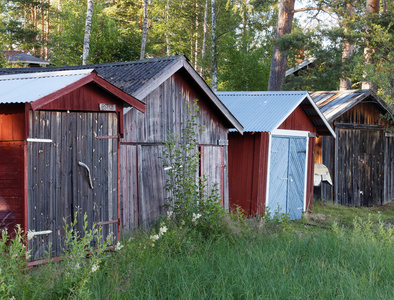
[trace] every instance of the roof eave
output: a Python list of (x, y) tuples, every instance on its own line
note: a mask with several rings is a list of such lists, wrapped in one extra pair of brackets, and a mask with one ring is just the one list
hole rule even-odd
[(132, 106), (144, 113), (145, 111), (146, 105), (132, 96), (122, 91), (118, 88), (102, 78), (95, 73), (94, 69), (93, 71), (77, 81), (62, 88), (30, 103), (31, 107), (33, 111), (39, 109), (44, 106), (57, 99), (85, 85), (92, 82), (98, 85), (103, 88), (108, 92), (115, 96), (119, 99)]
[(180, 70), (183, 67), (195, 81), (199, 86), (208, 96), (219, 110), (224, 116), (234, 127), (238, 131), (242, 134), (243, 132), (243, 127), (240, 123), (231, 113), (224, 105), (216, 95), (210, 88), (206, 83), (200, 76), (191, 66), (184, 55), (179, 58), (173, 64), (164, 69), (163, 71), (147, 82), (139, 89), (133, 93), (133, 96), (139, 99), (143, 99), (152, 92), (164, 82), (173, 74)]

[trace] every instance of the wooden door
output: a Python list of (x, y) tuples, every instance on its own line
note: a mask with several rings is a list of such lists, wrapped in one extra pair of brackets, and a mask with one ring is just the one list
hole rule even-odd
[(271, 214), (280, 214), (284, 213), (288, 214), (291, 219), (300, 219), (304, 208), (305, 196), (306, 173), (307, 137), (281, 136), (272, 136), (271, 141), (270, 170), (269, 175), (268, 208)]
[(384, 203), (381, 204), (386, 204), (391, 202), (394, 201), (394, 134), (392, 133), (385, 133), (385, 151), (384, 174), (385, 178), (384, 193)]
[(369, 206), (382, 204), (384, 180), (383, 173), (384, 157), (383, 153), (384, 147), (384, 131), (373, 126), (365, 126), (362, 128), (351, 128), (347, 127), (343, 128), (337, 125), (337, 144), (335, 156), (335, 203), (348, 206)]
[[(64, 245), (64, 221), (69, 222), (77, 220), (77, 229), (82, 235), (83, 218), (86, 213), (89, 228), (95, 223), (102, 227), (102, 232), (104, 237), (111, 235), (117, 240), (118, 234), (118, 121), (116, 113), (61, 112), (37, 111), (31, 113), (27, 155), (28, 176), (28, 230), (33, 230), (37, 233), (29, 243), (29, 248), (32, 253), (32, 260), (37, 260), (44, 257), (46, 251), (50, 250), (52, 256), (59, 256)], [(51, 243), (51, 249), (48, 248)]]
[(224, 205), (225, 180), (225, 174), (226, 168), (224, 156), (224, 146), (200, 146), (200, 176), (205, 176), (206, 180), (206, 193), (209, 195), (212, 191), (216, 190), (218, 194), (222, 200), (222, 205)]

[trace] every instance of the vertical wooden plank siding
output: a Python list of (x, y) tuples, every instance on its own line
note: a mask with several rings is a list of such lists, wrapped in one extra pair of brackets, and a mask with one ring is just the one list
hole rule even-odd
[[(182, 129), (186, 126), (185, 122), (188, 117), (188, 105), (193, 105), (194, 100), (198, 100), (199, 111), (197, 121), (198, 126), (204, 126), (205, 130), (199, 135), (198, 143), (203, 146), (217, 147), (219, 140), (227, 140), (228, 129), (218, 117), (216, 112), (214, 112), (207, 96), (194, 85), (186, 73), (177, 72), (142, 100), (146, 105), (145, 115), (134, 109), (124, 115), (124, 137), (121, 143), (122, 152), (121, 171), (121, 197), (122, 229), (131, 230), (139, 225), (148, 226), (161, 214), (165, 212), (163, 206), (167, 197), (164, 188), (166, 180), (166, 174), (163, 170), (161, 156), (163, 143), (168, 140), (168, 133), (182, 135)], [(222, 184), (224, 206), (228, 208), (228, 195), (227, 146), (224, 145), (221, 165), (226, 165), (222, 172), (223, 179)], [(216, 155), (212, 151), (210, 155)]]
[(223, 206), (224, 190), (224, 171), (226, 167), (224, 164), (224, 146), (201, 146), (200, 149), (201, 157), (200, 166), (201, 172), (201, 176), (205, 176), (207, 180), (206, 185), (206, 195), (210, 195), (212, 192), (216, 191), (222, 200), (222, 204)]
[(349, 206), (368, 206), (379, 205), (383, 204), (384, 172), (384, 146), (382, 142), (384, 139), (384, 131), (366, 127), (365, 129), (355, 128), (338, 128), (338, 152), (336, 160), (337, 170), (336, 174), (338, 178), (336, 182), (337, 195), (336, 196), (338, 204)]
[(383, 205), (389, 203), (394, 200), (394, 134), (392, 133), (386, 133), (385, 136), (385, 153), (384, 172), (385, 176), (384, 185), (385, 186), (384, 191), (384, 201)]
[[(28, 174), (28, 229), (38, 232), (50, 230), (52, 233), (36, 235), (29, 243), (29, 248), (32, 252), (32, 260), (37, 260), (44, 257), (46, 251), (51, 251), (51, 256), (59, 256), (64, 245), (64, 218), (69, 223), (77, 218), (77, 229), (83, 236), (83, 220), (86, 213), (89, 229), (95, 222), (104, 227), (102, 231), (104, 238), (112, 235), (115, 240), (118, 236), (118, 142), (118, 118), (116, 113), (59, 112), (53, 111), (36, 111), (31, 113), (31, 119), (30, 138), (48, 139), (52, 142), (28, 142), (27, 150)], [(80, 163), (87, 165), (90, 172), (90, 178), (85, 168)], [(52, 248), (47, 248), (51, 242)]]
[(313, 208), (313, 200), (314, 178), (314, 174), (315, 152), (315, 144), (316, 138), (314, 137), (310, 137), (309, 140), (308, 147), (309, 147), (308, 151), (309, 155), (307, 159), (308, 159), (307, 187), (306, 202), (306, 211), (312, 212)]

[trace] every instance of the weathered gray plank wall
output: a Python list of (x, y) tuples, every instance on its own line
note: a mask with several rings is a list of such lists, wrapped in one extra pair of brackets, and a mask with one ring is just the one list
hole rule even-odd
[(394, 200), (394, 134), (392, 133), (386, 133), (385, 136), (385, 158), (384, 169), (385, 179), (384, 202), (383, 204), (389, 203)]
[[(199, 136), (198, 144), (206, 146), (217, 146), (220, 140), (227, 140), (228, 129), (213, 110), (210, 102), (204, 94), (200, 92), (197, 86), (190, 83), (189, 75), (177, 72), (152, 92), (142, 101), (146, 103), (146, 110), (145, 115), (134, 109), (124, 115), (124, 137), (121, 144), (121, 204), (122, 226), (127, 231), (142, 225), (150, 225), (160, 214), (164, 213), (163, 205), (166, 197), (164, 189), (166, 178), (160, 157), (163, 150), (163, 143), (168, 140), (168, 132), (181, 135), (188, 116), (187, 105), (193, 105), (194, 99), (198, 100), (199, 109), (197, 123), (205, 129)], [(228, 176), (226, 167), (223, 174), (224, 205), (228, 207)], [(227, 167), (227, 145), (223, 149), (224, 163)], [(209, 180), (216, 177), (216, 171), (207, 169), (206, 174), (211, 176), (210, 172), (214, 171)]]
[[(89, 229), (94, 222), (99, 224), (105, 222), (102, 226), (104, 238), (112, 234), (116, 239), (118, 232), (118, 193), (117, 189), (118, 159), (118, 119), (116, 113), (97, 113), (36, 111), (30, 113), (30, 138), (37, 139), (46, 139), (51, 141), (33, 140), (28, 143), (27, 155), (28, 175), (28, 229), (38, 232), (51, 230), (51, 234), (43, 234), (35, 236), (29, 243), (29, 248), (32, 252), (32, 259), (36, 260), (44, 257), (50, 243), (52, 243), (52, 256), (59, 256), (64, 245), (64, 217), (69, 221), (74, 221), (74, 214), (77, 213), (77, 230), (82, 233), (83, 217), (87, 213)], [(79, 162), (86, 164), (90, 168), (92, 185), (90, 186), (87, 170), (81, 166)]]

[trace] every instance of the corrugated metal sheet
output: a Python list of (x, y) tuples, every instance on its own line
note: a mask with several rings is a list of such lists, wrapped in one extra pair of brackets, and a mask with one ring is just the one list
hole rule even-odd
[(379, 104), (382, 108), (388, 112), (390, 112), (386, 103), (370, 90), (346, 90), (342, 91), (325, 91), (309, 92), (313, 100), (319, 108), (326, 118), (328, 122), (331, 122), (348, 110), (354, 106), (368, 97), (371, 96), (373, 101)]
[(244, 131), (249, 132), (270, 132), (278, 127), (295, 108), (303, 101), (307, 94), (307, 92), (217, 92), (218, 97), (241, 123), (244, 127)]
[(0, 103), (30, 103), (55, 92), (87, 76), (94, 71), (92, 68), (87, 70), (61, 71), (53, 72), (7, 75), (0, 75)]
[(318, 128), (318, 134), (330, 134), (335, 135), (325, 119), (308, 95), (308, 92), (302, 91), (298, 92), (292, 91), (281, 91), (279, 92), (216, 92), (219, 98), (228, 108), (232, 113), (241, 123), (244, 127), (244, 132), (270, 132), (279, 127), (284, 121), (298, 106), (302, 104), (302, 108), (307, 116), (319, 116), (319, 118), (311, 118), (311, 122)]
[(0, 69), (0, 75), (5, 74), (29, 73), (36, 72), (61, 71), (68, 70), (74, 70), (95, 69), (101, 77), (122, 90), (131, 95), (144, 86), (148, 82), (161, 74), (169, 67), (179, 61), (184, 55), (178, 55), (176, 56), (155, 58), (129, 62), (124, 62), (108, 63), (87, 65), (55, 67), (37, 68), (17, 68), (9, 69), (11, 68)]

